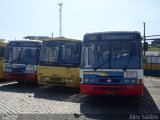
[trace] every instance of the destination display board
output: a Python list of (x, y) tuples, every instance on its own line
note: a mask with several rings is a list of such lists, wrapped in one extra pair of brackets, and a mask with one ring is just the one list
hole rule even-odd
[(19, 46), (24, 47), (38, 47), (36, 46), (41, 45), (41, 43), (37, 41), (10, 41), (9, 44), (9, 46), (14, 46), (21, 47)]
[(94, 41), (100, 41), (115, 40), (131, 40), (140, 39), (140, 40), (142, 39), (140, 33), (138, 32), (105, 32), (101, 33), (92, 33), (86, 34), (84, 35), (84, 39), (82, 40), (87, 41), (89, 42), (90, 40), (91, 42)]

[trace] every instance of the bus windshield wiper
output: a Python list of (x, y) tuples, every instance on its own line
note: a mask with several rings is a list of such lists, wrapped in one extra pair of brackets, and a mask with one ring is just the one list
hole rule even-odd
[(18, 57), (10, 61), (11, 65), (13, 63), (19, 63), (20, 61), (20, 60), (22, 53), (22, 48), (18, 56)]
[(109, 62), (109, 58), (108, 60), (104, 60), (101, 64), (96, 67), (92, 68), (95, 70), (99, 69), (100, 68), (104, 65), (108, 63)]
[(19, 59), (19, 57), (17, 57), (17, 58), (10, 61), (11, 65), (13, 63), (18, 63)]
[(127, 68), (130, 62), (131, 56), (132, 56), (131, 53), (130, 53), (126, 63), (124, 66), (123, 70), (126, 71)]

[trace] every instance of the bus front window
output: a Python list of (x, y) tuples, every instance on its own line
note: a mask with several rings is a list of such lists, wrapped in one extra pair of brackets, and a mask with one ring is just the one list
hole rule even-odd
[(78, 43), (63, 42), (65, 43), (62, 43), (61, 49), (62, 47), (61, 58), (61, 64), (69, 64), (67, 65), (72, 64), (72, 65), (75, 64), (79, 64), (79, 60), (80, 54), (78, 50), (76, 48), (76, 44)]
[(136, 41), (112, 41), (111, 44), (111, 56), (112, 54), (110, 64), (111, 68), (117, 68), (124, 69), (131, 68), (129, 69), (139, 68), (140, 66), (140, 56), (138, 50), (139, 52), (138, 46), (138, 42)]
[(22, 47), (8, 47), (6, 54), (5, 61), (5, 62), (18, 63), (20, 58), (21, 48)]
[(50, 64), (48, 63), (54, 64), (58, 64), (59, 50), (60, 46), (59, 48), (59, 43), (55, 42), (49, 42), (45, 43), (41, 48), (40, 57), (40, 63), (47, 64), (45, 63)]
[(104, 62), (105, 64), (106, 69), (109, 65), (109, 55), (110, 57), (109, 51), (110, 47), (109, 49), (109, 45), (108, 41), (107, 43), (102, 43), (97, 42), (93, 43), (85, 43), (82, 49), (82, 67), (87, 68), (93, 68), (98, 69), (96, 68), (101, 68), (101, 66)]
[(37, 64), (38, 60), (38, 56), (37, 49), (35, 48), (31, 48), (33, 49), (29, 48), (25, 47), (27, 48), (22, 48), (21, 57), (20, 59), (21, 63), (26, 64)]
[(84, 43), (84, 45), (82, 49), (82, 66), (80, 67), (84, 68), (101, 69), (99, 68), (108, 69), (118, 69), (116, 68), (122, 69), (133, 68), (138, 68), (142, 65), (139, 64), (141, 63), (139, 58), (140, 56), (138, 50), (138, 45), (137, 41), (108, 41), (104, 42), (92, 42)]
[(7, 51), (6, 56), (5, 62), (8, 62), (20, 64), (37, 64), (38, 60), (37, 48), (21, 47), (9, 47)]
[(62, 66), (71, 67), (75, 66), (75, 67), (79, 66), (80, 62), (80, 49), (77, 49), (77, 47), (80, 48), (77, 44), (77, 43), (61, 41), (49, 41), (51, 42), (47, 42), (43, 43), (42, 48), (41, 46), (40, 58), (40, 62), (38, 62), (42, 65), (57, 66)]

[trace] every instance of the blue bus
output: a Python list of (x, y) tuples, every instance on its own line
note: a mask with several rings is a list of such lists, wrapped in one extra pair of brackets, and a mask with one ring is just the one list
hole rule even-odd
[(113, 32), (108, 32), (88, 33), (84, 35), (84, 36), (82, 48), (81, 67), (80, 72), (81, 83), (80, 81), (80, 89), (82, 94), (99, 95), (111, 95), (134, 96), (142, 96), (143, 94), (143, 90), (144, 86), (143, 81), (142, 55), (142, 39), (140, 33), (135, 31), (136, 32), (124, 31), (117, 31)]
[(23, 81), (32, 82), (36, 82), (37, 84), (37, 74), (39, 54), (41, 45), (41, 41), (35, 40), (18, 40), (14, 41), (10, 41), (8, 45), (6, 46), (6, 50), (4, 62), (4, 79), (7, 80), (15, 80), (19, 82), (25, 82)]

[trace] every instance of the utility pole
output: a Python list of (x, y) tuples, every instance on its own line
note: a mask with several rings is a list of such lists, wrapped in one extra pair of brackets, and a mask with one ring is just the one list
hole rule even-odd
[(62, 18), (61, 13), (62, 15), (62, 10), (61, 9), (63, 4), (61, 3), (58, 4), (60, 8), (59, 7), (59, 11), (60, 15), (59, 14), (60, 26), (59, 30), (60, 34), (60, 37), (62, 37), (62, 27), (61, 29), (62, 25), (62, 19), (61, 21)]
[(52, 39), (53, 37), (53, 31), (52, 33)]
[[(145, 45), (146, 40), (145, 31), (145, 22), (143, 23), (144, 25), (144, 43)], [(145, 55), (145, 49), (144, 51), (144, 57)], [(143, 46), (144, 49), (144, 45)]]

